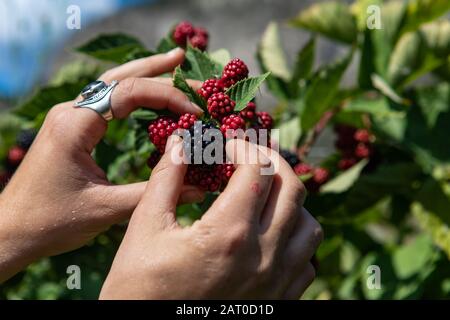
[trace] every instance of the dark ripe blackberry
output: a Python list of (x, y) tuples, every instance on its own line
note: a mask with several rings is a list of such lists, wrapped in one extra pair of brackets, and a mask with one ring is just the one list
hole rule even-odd
[(37, 135), (35, 130), (29, 129), (31, 130), (24, 130), (22, 131), (18, 134), (16, 139), (17, 143), (18, 146), (24, 149), (29, 149), (33, 142), (36, 136)]
[[(209, 130), (219, 130), (213, 123), (207, 122), (202, 122), (201, 127), (197, 124), (189, 129), (190, 139), (184, 142), (185, 153), (188, 155), (190, 154), (190, 160), (192, 164), (204, 164), (203, 153), (206, 147), (215, 141), (214, 135), (209, 142), (210, 136), (205, 136)], [(214, 150), (211, 156), (215, 156)]]
[(300, 161), (297, 155), (294, 153), (287, 150), (280, 150), (280, 154), (289, 164), (293, 169), (298, 163), (299, 165)]

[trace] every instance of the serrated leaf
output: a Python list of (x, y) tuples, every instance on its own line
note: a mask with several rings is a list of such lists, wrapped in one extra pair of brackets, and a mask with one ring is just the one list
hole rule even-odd
[(187, 82), (180, 67), (177, 67), (175, 70), (173, 82), (175, 88), (177, 88), (183, 92), (189, 99), (191, 101), (196, 104), (204, 110), (206, 110), (206, 102)]
[(352, 52), (350, 52), (346, 57), (331, 65), (322, 68), (316, 72), (307, 88), (300, 105), (300, 110), (299, 114), (303, 131), (306, 132), (312, 128), (320, 119), (325, 112), (335, 106), (332, 103), (335, 96), (338, 91), (341, 78), (351, 60)]
[(290, 81), (291, 77), (291, 73), (288, 67), (284, 51), (283, 51), (279, 35), (278, 24), (274, 22), (271, 22), (266, 29), (262, 37), (259, 47), (259, 53), (261, 60), (264, 65), (266, 70), (270, 72), (275, 76), (280, 78), (286, 81)]
[(139, 52), (141, 56), (145, 53), (150, 56), (151, 54), (140, 41), (133, 37), (120, 33), (115, 34), (101, 35), (82, 46), (76, 49), (76, 50), (101, 60), (119, 63), (126, 62), (129, 58), (130, 52)]
[(347, 43), (352, 43), (356, 40), (357, 34), (357, 27), (355, 19), (347, 5), (343, 3), (335, 1), (330, 1), (328, 2), (323, 2), (311, 5), (310, 7), (300, 12), (296, 18), (290, 20), (290, 24), (294, 26), (307, 29), (321, 34), (332, 39)]
[(221, 66), (216, 62), (211, 59), (208, 54), (190, 46), (189, 46), (186, 52), (185, 60), (182, 66), (183, 73), (185, 78), (194, 80), (205, 81), (212, 78), (221, 76), (220, 75)]
[(261, 85), (270, 74), (269, 72), (264, 74), (257, 77), (246, 78), (246, 79), (240, 81), (231, 87), (225, 93), (230, 96), (230, 98), (236, 102), (235, 111), (240, 111), (245, 108), (250, 101), (255, 97), (258, 90)]
[(321, 187), (320, 191), (324, 193), (341, 193), (346, 191), (356, 182), (365, 166), (367, 165), (368, 161), (366, 159), (362, 160), (352, 167), (331, 180)]

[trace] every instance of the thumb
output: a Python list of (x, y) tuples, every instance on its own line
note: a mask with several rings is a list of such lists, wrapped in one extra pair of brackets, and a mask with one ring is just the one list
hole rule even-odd
[(187, 167), (183, 160), (183, 152), (182, 141), (180, 137), (173, 135), (168, 140), (165, 152), (158, 164), (153, 171), (145, 191), (137, 208), (132, 217), (131, 223), (138, 219), (140, 224), (155, 226), (160, 229), (172, 226), (176, 224), (176, 207), (182, 191), (184, 179)]

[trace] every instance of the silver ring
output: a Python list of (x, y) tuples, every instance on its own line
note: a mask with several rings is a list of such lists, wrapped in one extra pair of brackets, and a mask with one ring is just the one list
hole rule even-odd
[(112, 111), (111, 100), (111, 96), (114, 88), (118, 85), (119, 81), (112, 81), (110, 85), (108, 85), (102, 81), (96, 81), (89, 84), (82, 90), (81, 95), (84, 99), (73, 106), (79, 108), (88, 108), (93, 110), (99, 114), (107, 121), (111, 121), (114, 117)]

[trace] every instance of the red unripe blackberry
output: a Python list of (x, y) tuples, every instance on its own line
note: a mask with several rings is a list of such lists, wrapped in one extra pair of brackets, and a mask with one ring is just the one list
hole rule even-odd
[(257, 112), (258, 122), (262, 127), (264, 129), (272, 129), (273, 123), (273, 119), (269, 113), (267, 112)]
[(185, 114), (181, 116), (180, 117), (178, 121), (178, 128), (181, 129), (189, 129), (194, 126), (195, 122), (198, 120), (196, 115), (188, 113)]
[(218, 167), (220, 171), (220, 175), (224, 184), (227, 184), (233, 174), (235, 170), (235, 168), (233, 164), (227, 163), (225, 164), (218, 165)]
[(357, 158), (369, 158), (371, 153), (371, 149), (370, 148), (367, 144), (363, 143), (359, 143), (355, 149), (354, 153)]
[(349, 158), (346, 157), (341, 159), (338, 164), (338, 168), (342, 170), (346, 170), (350, 168), (356, 164), (357, 162), (358, 161), (354, 158), (353, 157)]
[(200, 36), (206, 38), (208, 41), (209, 37), (209, 31), (208, 33), (207, 29), (200, 27), (195, 27), (194, 30), (194, 35)]
[[(245, 121), (240, 116), (235, 114), (232, 114), (222, 119), (222, 124), (220, 128), (220, 129), (224, 135), (228, 138), (234, 137), (234, 131), (241, 129), (245, 132)], [(231, 133), (226, 131), (231, 130)]]
[(245, 108), (241, 111), (240, 112), (240, 116), (246, 120), (248, 120), (249, 121), (254, 119), (256, 115), (256, 104), (253, 102), (249, 102)]
[(213, 94), (223, 92), (224, 89), (222, 84), (220, 80), (218, 79), (207, 79), (202, 85), (202, 87), (196, 92), (200, 95), (207, 101)]
[(147, 165), (150, 169), (154, 169), (160, 160), (161, 158), (161, 154), (158, 150), (154, 150), (147, 161)]
[(371, 136), (367, 129), (358, 129), (354, 134), (354, 139), (359, 142), (368, 143), (370, 142), (371, 138)]
[(183, 21), (178, 24), (175, 28), (173, 34), (173, 38), (176, 44), (181, 47), (185, 47), (188, 39), (194, 36), (195, 32), (193, 25), (189, 22), (187, 21)]
[(230, 114), (234, 111), (235, 103), (229, 96), (224, 93), (220, 92), (212, 95), (208, 100), (207, 105), (208, 111), (212, 117), (220, 121), (226, 116)]
[(189, 38), (189, 43), (190, 43), (192, 47), (197, 48), (202, 51), (204, 51), (207, 49), (208, 45), (208, 37), (206, 37), (202, 34), (195, 34), (193, 37)]
[(160, 153), (164, 153), (168, 137), (176, 130), (178, 129), (178, 125), (175, 120), (170, 117), (166, 116), (161, 116), (151, 122), (148, 128), (148, 132), (150, 141), (154, 144)]
[(318, 184), (321, 185), (325, 183), (329, 180), (330, 174), (328, 170), (324, 168), (319, 168), (321, 167), (314, 169), (313, 174), (312, 180)]
[(206, 191), (214, 192), (219, 190), (222, 180), (218, 170), (217, 170), (216, 166), (192, 165), (189, 165), (185, 178), (185, 182), (190, 185), (195, 185)]
[(313, 169), (309, 164), (303, 163), (298, 163), (294, 168), (294, 172), (299, 176), (310, 174), (313, 170)]
[(248, 77), (249, 72), (248, 68), (245, 63), (241, 60), (237, 58), (231, 60), (224, 68), (222, 75), (222, 80), (226, 88), (230, 87), (241, 80), (242, 80)]
[(16, 147), (13, 147), (9, 150), (7, 158), (8, 164), (14, 167), (16, 167), (20, 165), (26, 154), (26, 150), (18, 146), (14, 146)]

